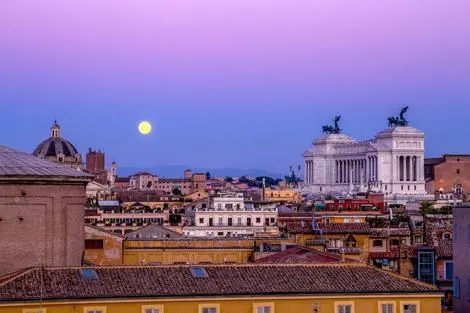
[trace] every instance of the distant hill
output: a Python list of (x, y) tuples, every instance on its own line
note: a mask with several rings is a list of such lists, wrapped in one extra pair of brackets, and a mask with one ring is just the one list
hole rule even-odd
[(202, 173), (210, 172), (212, 177), (231, 176), (229, 177), (251, 176), (255, 177), (260, 176), (267, 176), (275, 178), (281, 178), (287, 174), (275, 173), (260, 169), (249, 169), (227, 168), (198, 168), (180, 165), (159, 165), (151, 167), (118, 167), (118, 176), (129, 176), (140, 171), (146, 171), (151, 173), (160, 177), (183, 177), (183, 173), (186, 169), (190, 169), (194, 172), (204, 172)]

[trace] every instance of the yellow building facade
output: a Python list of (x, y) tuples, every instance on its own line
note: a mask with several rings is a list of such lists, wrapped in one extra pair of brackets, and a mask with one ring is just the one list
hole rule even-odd
[(256, 254), (264, 256), (270, 253), (274, 253), (296, 244), (295, 239), (281, 238), (263, 238), (251, 239), (245, 238), (241, 239), (229, 238), (163, 238), (148, 240), (125, 239), (124, 237), (101, 230), (97, 227), (86, 226), (85, 230), (86, 236), (84, 259), (86, 264), (101, 265), (158, 265), (187, 264), (245, 264), (254, 261)]
[[(401, 295), (395, 295), (375, 297), (364, 295), (355, 295), (350, 297), (340, 296), (296, 296), (284, 297), (280, 296), (274, 297), (233, 297), (211, 298), (165, 299), (113, 299), (105, 301), (75, 301), (43, 302), (42, 305), (27, 303), (0, 304), (0, 313), (146, 313), (150, 312), (155, 313), (254, 313), (262, 312), (281, 313), (340, 313), (340, 307), (351, 306), (351, 313), (386, 313), (391, 311), (383, 311), (383, 305), (390, 305), (393, 313), (407, 313), (405, 307), (415, 306), (417, 313), (441, 313), (440, 297), (435, 295), (418, 294), (413, 296)], [(272, 310), (265, 310), (266, 306)]]
[(124, 242), (123, 264), (128, 265), (152, 265), (163, 264), (167, 265), (176, 264), (228, 264), (226, 263), (241, 264), (248, 263), (253, 257), (254, 251), (253, 244), (254, 240), (236, 240), (224, 239), (220, 240), (210, 239), (199, 239), (183, 238), (185, 239), (165, 240), (128, 240)]
[(264, 190), (264, 200), (267, 201), (271, 201), (275, 202), (279, 201), (284, 202), (292, 202), (296, 203), (301, 201), (302, 199), (300, 193), (297, 192), (291, 189), (277, 189), (269, 188)]
[(259, 265), (231, 265), (198, 267), (190, 266), (89, 267), (59, 268), (32, 268), (0, 279), (0, 313), (313, 313), (441, 313), (441, 292), (435, 287), (424, 283), (392, 274), (364, 265), (357, 264), (313, 265)]
[(97, 227), (85, 225), (85, 241), (84, 262), (88, 264), (99, 265), (123, 265), (123, 242), (125, 238), (110, 232), (105, 231)]

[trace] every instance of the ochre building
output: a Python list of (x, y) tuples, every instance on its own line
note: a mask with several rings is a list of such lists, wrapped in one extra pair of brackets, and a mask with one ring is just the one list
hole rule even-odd
[(430, 285), (381, 271), (372, 267), (357, 264), (323, 265), (241, 265), (205, 266), (102, 267), (94, 268), (38, 268), (30, 269), (0, 280), (0, 313), (23, 313), (30, 312), (53, 313), (216, 313), (386, 313), (392, 312), (409, 313), (441, 313), (440, 303), (442, 295), (436, 288)]

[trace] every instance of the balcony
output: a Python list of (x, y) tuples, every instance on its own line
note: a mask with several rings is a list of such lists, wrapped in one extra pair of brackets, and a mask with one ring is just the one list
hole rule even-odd
[(350, 254), (355, 255), (360, 254), (362, 253), (362, 249), (353, 247), (327, 247), (326, 250), (330, 252), (333, 252), (345, 254)]

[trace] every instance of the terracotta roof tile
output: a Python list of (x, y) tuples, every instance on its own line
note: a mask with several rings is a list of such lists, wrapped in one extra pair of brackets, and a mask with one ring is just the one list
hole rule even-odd
[(339, 254), (324, 252), (312, 249), (306, 247), (296, 246), (283, 251), (257, 260), (256, 263), (271, 264), (313, 264), (336, 263), (341, 263), (341, 258)]
[(369, 224), (367, 223), (331, 223), (327, 224), (319, 224), (319, 228), (325, 231), (325, 233), (346, 233), (365, 234), (369, 234), (371, 233), (371, 229)]
[(69, 299), (125, 298), (136, 297), (166, 297), (185, 296), (189, 297), (208, 296), (222, 296), (291, 294), (296, 295), (319, 294), (337, 294), (438, 293), (436, 287), (388, 273), (369, 266), (356, 264), (344, 265), (257, 265), (205, 266), (208, 276), (203, 278), (192, 277), (190, 266), (121, 267), (101, 267), (91, 268), (96, 272), (97, 280), (84, 279), (81, 274), (81, 268), (36, 268), (19, 274), (0, 283), (0, 301), (13, 301)]

